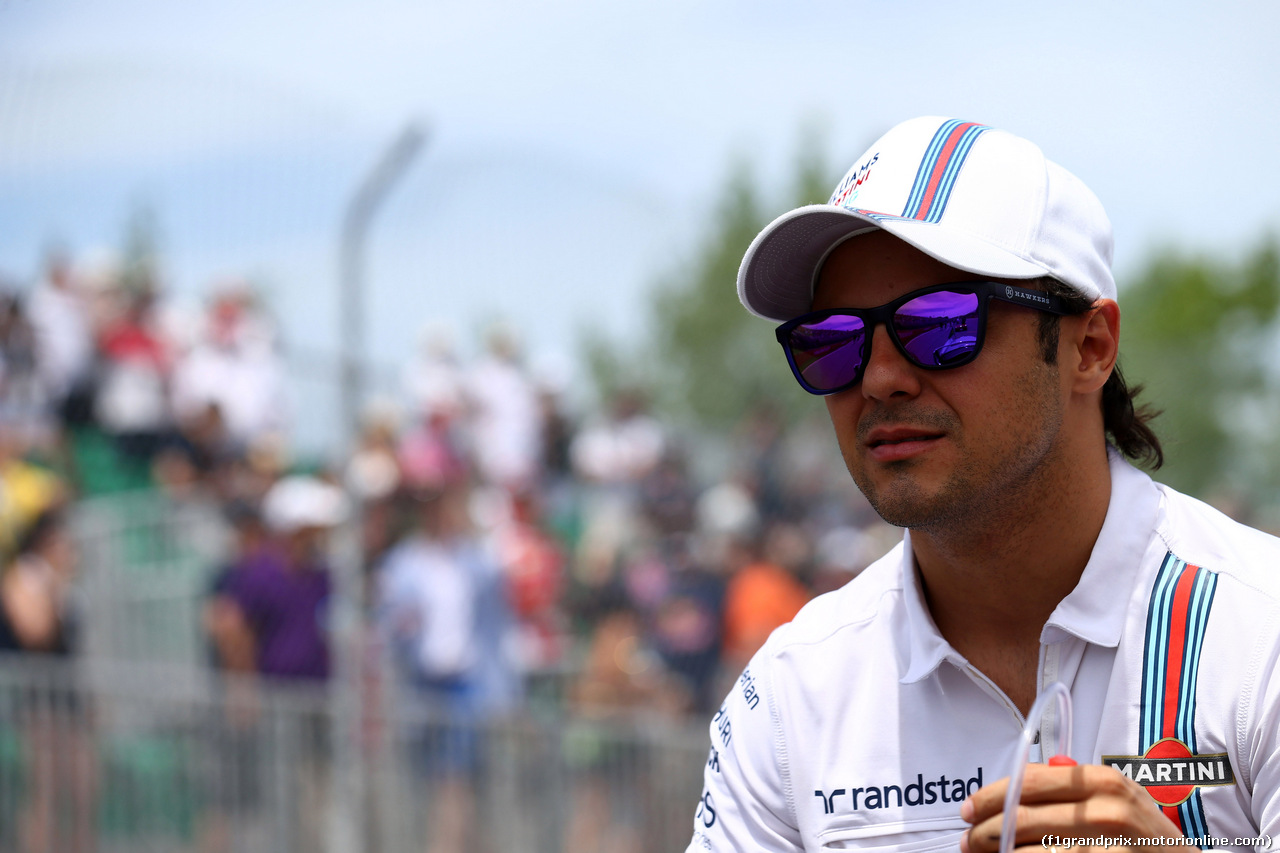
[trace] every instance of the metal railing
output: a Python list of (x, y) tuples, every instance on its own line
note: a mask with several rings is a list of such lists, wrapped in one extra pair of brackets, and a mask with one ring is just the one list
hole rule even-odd
[(230, 553), (230, 533), (215, 502), (197, 497), (178, 501), (151, 490), (98, 497), (75, 504), (70, 518), (79, 556), (74, 608), (78, 621), (77, 646), (93, 661), (138, 663), (199, 668), (208, 664), (200, 611), (208, 596), (213, 577)]
[(81, 631), (75, 659), (0, 655), (0, 850), (21, 853), (147, 851), (194, 853), (348, 853), (424, 853), (679, 851), (687, 844), (708, 744), (705, 724), (638, 712), (622, 717), (586, 719), (572, 713), (566, 698), (573, 671), (547, 673), (529, 682), (524, 706), (501, 717), (456, 719), (397, 682), (375, 648), (359, 651), (369, 663), (355, 703), (350, 681), (304, 684), (222, 676), (210, 667), (199, 615), (214, 575), (227, 558), (229, 539), (215, 506), (142, 492), (83, 501), (71, 516), (81, 562), (76, 592)]
[(705, 728), (655, 719), (593, 720), (520, 714), (492, 720), (454, 719), (389, 690), (353, 733), (337, 729), (329, 689), (258, 681), (215, 679), (188, 668), (96, 663), (0, 656), (0, 849), (22, 851), (198, 851), (211, 853), (331, 851), (341, 768), (333, 764), (333, 745), (340, 736), (356, 738), (369, 776), (358, 848), (373, 853), (432, 850), (595, 853), (608, 849), (679, 851), (686, 845), (707, 745)]

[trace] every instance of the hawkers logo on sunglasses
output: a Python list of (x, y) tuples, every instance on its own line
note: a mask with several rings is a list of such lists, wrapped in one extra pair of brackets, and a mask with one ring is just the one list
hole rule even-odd
[(1005, 285), (1005, 297), (1007, 301), (1015, 302), (1019, 299), (1044, 305), (1050, 305), (1050, 299), (1047, 295), (1034, 291), (1030, 291), (1023, 289), (1016, 289), (1010, 285)]
[(983, 343), (988, 299), (994, 298), (1056, 314), (1066, 313), (1059, 299), (1039, 291), (988, 281), (973, 281), (937, 285), (912, 292), (882, 306), (869, 309), (831, 309), (803, 315), (779, 326), (776, 333), (795, 377), (806, 391), (823, 396), (855, 386), (861, 379), (868, 358), (875, 325), (884, 323), (895, 346), (908, 361), (920, 368), (936, 370), (962, 366), (976, 359)]

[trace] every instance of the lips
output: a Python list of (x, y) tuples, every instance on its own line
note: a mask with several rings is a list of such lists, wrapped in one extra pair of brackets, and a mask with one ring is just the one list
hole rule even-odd
[(945, 434), (941, 432), (907, 427), (877, 428), (870, 432), (865, 443), (872, 458), (878, 461), (896, 461), (913, 457), (922, 454), (940, 442)]

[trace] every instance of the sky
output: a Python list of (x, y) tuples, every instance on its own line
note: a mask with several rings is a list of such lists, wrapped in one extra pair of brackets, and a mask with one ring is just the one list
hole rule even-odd
[(519, 329), (534, 368), (559, 380), (581, 378), (576, 359), (582, 330), (633, 340), (650, 324), (648, 293), (657, 281), (676, 275), (697, 249), (730, 171), (743, 164), (758, 178), (771, 212), (782, 213), (801, 140), (814, 128), (830, 162), (832, 185), (870, 142), (899, 120), (928, 113), (980, 121), (1027, 137), (1092, 187), (1113, 219), (1122, 306), (1125, 276), (1158, 248), (1230, 255), (1280, 227), (1280, 169), (1277, 164), (1280, 3), (1254, 2), (927, 2), (652, 0), (646, 2), (401, 0), (231, 0), (198, 6), (153, 0), (0, 0), (0, 275), (26, 282), (36, 275), (44, 245), (59, 240), (86, 267), (120, 246), (134, 211), (150, 209), (158, 229), (166, 288), (196, 304), (219, 278), (245, 275), (261, 285), (295, 352), (335, 353), (340, 341), (338, 238), (346, 205), (383, 150), (410, 124), (423, 128), (427, 141), (375, 216), (366, 252), (365, 303), (369, 356), (392, 368), (412, 357), (427, 327), (452, 327), (465, 354), (489, 322), (502, 319)]

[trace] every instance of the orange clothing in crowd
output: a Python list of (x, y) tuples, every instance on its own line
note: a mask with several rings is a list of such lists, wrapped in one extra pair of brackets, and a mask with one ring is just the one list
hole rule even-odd
[(726, 593), (724, 617), (724, 646), (726, 658), (736, 664), (745, 664), (760, 647), (775, 628), (790, 621), (811, 597), (807, 589), (789, 572), (777, 565), (762, 562), (749, 565), (737, 572), (730, 582)]

